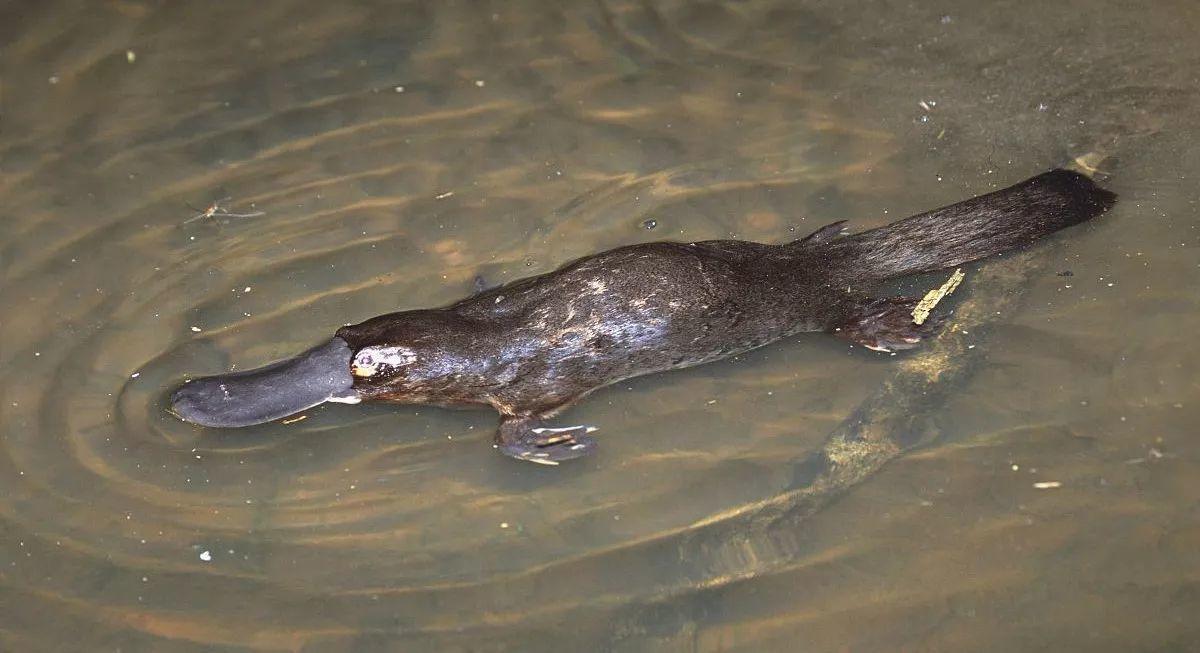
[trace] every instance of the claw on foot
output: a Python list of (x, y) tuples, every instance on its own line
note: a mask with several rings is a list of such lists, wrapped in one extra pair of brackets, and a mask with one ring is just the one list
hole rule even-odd
[(597, 431), (596, 427), (583, 425), (567, 427), (552, 427), (532, 426), (533, 420), (523, 419), (508, 419), (502, 422), (497, 438), (496, 447), (501, 453), (517, 459), (544, 465), (557, 465), (563, 461), (581, 457), (590, 453), (596, 448), (596, 441), (587, 434)]
[(914, 322), (912, 312), (918, 303), (915, 298), (903, 297), (888, 297), (874, 300), (862, 307), (859, 313), (835, 329), (835, 335), (875, 351), (887, 353), (915, 348), (924, 338), (932, 336), (944, 321), (944, 316), (937, 315), (929, 316), (920, 324)]

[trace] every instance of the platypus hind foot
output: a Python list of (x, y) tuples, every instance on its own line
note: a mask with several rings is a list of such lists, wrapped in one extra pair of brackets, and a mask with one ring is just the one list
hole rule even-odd
[(932, 315), (922, 325), (915, 324), (912, 313), (920, 298), (904, 297), (885, 297), (871, 300), (865, 303), (846, 320), (832, 329), (832, 334), (875, 351), (890, 352), (914, 348), (924, 339), (934, 335), (944, 320), (941, 315)]

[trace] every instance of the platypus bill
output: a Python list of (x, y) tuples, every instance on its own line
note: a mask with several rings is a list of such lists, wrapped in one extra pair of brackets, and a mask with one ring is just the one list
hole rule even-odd
[(551, 272), (491, 289), (442, 308), (392, 313), (339, 329), (331, 340), (291, 359), (254, 370), (192, 380), (171, 395), (171, 411), (186, 421), (212, 427), (242, 427), (281, 418), (328, 401), (351, 403), (367, 400), (450, 406), (492, 406), (502, 415), (494, 444), (504, 455), (552, 465), (590, 453), (596, 446), (589, 426), (552, 427), (543, 421), (596, 389), (628, 378), (716, 361), (800, 332), (823, 331), (878, 351), (910, 349), (935, 331), (937, 319), (916, 325), (910, 315), (919, 298), (872, 296), (870, 287), (889, 278), (939, 270), (1016, 249), (1044, 236), (1099, 215), (1115, 204), (1116, 196), (1075, 171), (1053, 170), (1007, 188), (854, 235), (844, 235), (844, 221), (828, 225), (801, 239), (780, 245), (728, 240), (689, 243), (655, 242), (621, 247), (577, 260)]

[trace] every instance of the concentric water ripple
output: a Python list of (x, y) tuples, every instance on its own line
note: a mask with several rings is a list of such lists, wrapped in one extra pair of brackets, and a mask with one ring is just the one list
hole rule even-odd
[[(771, 496), (788, 481), (772, 451), (796, 448), (794, 429), (782, 426), (804, 416), (826, 424), (853, 400), (801, 399), (818, 377), (790, 367), (794, 349), (757, 357), (755, 373), (739, 376), (736, 365), (681, 375), (671, 384), (637, 382), (601, 395), (577, 413), (611, 431), (603, 456), (558, 475), (511, 465), (490, 451), (494, 415), (418, 408), (338, 407), (309, 411), (303, 420), (226, 433), (185, 425), (162, 410), (165, 391), (188, 376), (251, 366), (291, 354), (346, 324), (385, 311), (446, 303), (468, 292), (477, 274), (497, 283), (536, 273), (597, 249), (640, 239), (722, 237), (788, 238), (811, 194), (887, 151), (883, 135), (822, 118), (823, 106), (757, 80), (647, 65), (664, 57), (632, 39), (619, 9), (606, 5), (584, 18), (500, 16), (479, 23), (479, 43), (449, 27), (451, 19), (405, 17), (400, 32), (371, 34), (371, 16), (336, 19), (316, 5), (306, 46), (264, 27), (286, 16), (257, 16), (260, 25), (167, 27), (188, 18), (142, 7), (132, 19), (113, 13), (97, 20), (124, 25), (122, 40), (93, 24), (73, 28), (81, 59), (57, 58), (51, 92), (80, 105), (37, 118), (42, 137), (7, 142), (4, 158), (25, 151), (4, 187), (11, 213), (4, 264), (5, 346), (3, 484), (9, 591), (31, 610), (70, 614), (78, 629), (114, 641), (295, 649), (394, 633), (433, 637), (534, 624), (691, 584), (691, 574), (657, 566), (691, 522)], [(743, 391), (776, 417), (746, 426), (719, 399)], [(244, 67), (219, 46), (199, 51), (196, 30), (255, 57)], [(48, 33), (30, 29), (13, 51), (46, 51)], [(224, 196), (227, 210), (262, 216), (190, 218)], [(754, 97), (754, 109), (727, 119), (742, 93)], [(833, 365), (835, 347), (811, 353)], [(727, 65), (759, 67), (734, 56)]]

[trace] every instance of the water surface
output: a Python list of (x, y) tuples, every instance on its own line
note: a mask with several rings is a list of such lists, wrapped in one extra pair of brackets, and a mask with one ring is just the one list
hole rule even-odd
[[(1198, 207), (1200, 10), (1193, 2), (780, 2), (94, 3), (54, 1), (0, 7), (0, 649), (17, 651), (808, 650), (1196, 650), (1200, 635), (1200, 402)], [(470, 292), (476, 275), (497, 283), (547, 271), (580, 255), (636, 241), (733, 237), (779, 243), (843, 217), (859, 230), (1007, 185), (1092, 151), (1109, 155), (1100, 174), (1123, 199), (1111, 214), (1048, 242), (1019, 306), (980, 337), (977, 370), (927, 416), (939, 437), (828, 499), (807, 518), (765, 530), (751, 516), (795, 490), (796, 468), (900, 363), (820, 335), (800, 336), (725, 362), (620, 384), (597, 393), (561, 419), (601, 426), (599, 454), (552, 470), (503, 459), (490, 448), (494, 414), (418, 407), (330, 406), (306, 412), (304, 420), (233, 431), (200, 430), (163, 412), (163, 392), (187, 376), (261, 365), (321, 341), (339, 326), (388, 311), (445, 304)], [(190, 218), (225, 197), (230, 211), (262, 216)]]

